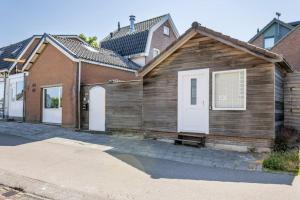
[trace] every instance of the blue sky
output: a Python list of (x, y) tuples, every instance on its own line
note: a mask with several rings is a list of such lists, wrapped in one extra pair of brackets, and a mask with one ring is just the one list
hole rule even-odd
[(95, 35), (100, 39), (117, 27), (117, 22), (120, 21), (122, 27), (129, 24), (128, 16), (132, 14), (136, 16), (137, 21), (140, 21), (167, 13), (170, 13), (180, 33), (182, 33), (191, 26), (192, 21), (197, 21), (203, 25), (229, 35), (236, 38), (247, 41), (256, 33), (256, 29), (264, 26), (275, 16), (275, 12), (278, 11), (282, 13), (281, 20), (289, 22), (300, 20), (300, 0), (202, 0), (153, 0), (149, 1), (137, 0), (53, 0), (0, 0), (1, 23), (0, 34), (0, 46), (7, 45), (24, 39), (34, 34), (41, 34), (45, 32), (55, 34), (76, 34), (83, 33), (89, 36)]

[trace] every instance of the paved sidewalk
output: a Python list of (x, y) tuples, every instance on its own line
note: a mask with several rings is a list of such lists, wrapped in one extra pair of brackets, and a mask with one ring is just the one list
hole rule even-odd
[(162, 142), (161, 141), (147, 140), (131, 137), (124, 137), (99, 134), (93, 134), (82, 132), (77, 132), (69, 129), (41, 124), (20, 123), (14, 122), (0, 122), (0, 133), (20, 136), (35, 140), (44, 140), (52, 138), (63, 138), (66, 143), (70, 142), (82, 145), (91, 145), (90, 143), (97, 145), (104, 145), (108, 147), (106, 152), (117, 152), (150, 157), (186, 163), (212, 167), (217, 167), (244, 170), (254, 170), (261, 171), (261, 166), (257, 161), (258, 157), (254, 154), (224, 151), (205, 148), (197, 148), (182, 146), (176, 146), (170, 143)]
[(48, 200), (45, 198), (41, 197), (31, 194), (21, 191), (7, 187), (6, 186), (0, 185), (0, 200)]

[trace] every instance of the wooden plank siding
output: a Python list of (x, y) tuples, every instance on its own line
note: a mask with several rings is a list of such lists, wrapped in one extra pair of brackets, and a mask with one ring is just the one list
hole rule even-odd
[[(102, 84), (88, 85), (82, 86), (82, 92), (81, 96), (82, 100), (82, 104), (87, 103), (89, 98), (89, 89), (97, 85), (105, 88), (106, 92), (106, 103), (105, 107), (106, 111), (105, 118), (106, 116), (106, 130), (120, 129), (125, 130), (141, 130), (142, 120), (142, 81), (127, 81), (129, 82), (111, 83)], [(81, 124), (83, 129), (88, 129), (89, 120), (89, 116), (88, 111), (81, 109)]]
[(300, 80), (300, 73), (299, 72), (295, 73), (288, 73), (284, 80), (284, 126), (287, 127), (291, 127), (297, 130), (298, 131), (300, 131)]
[(247, 107), (246, 111), (229, 111), (209, 110), (209, 135), (231, 136), (257, 138), (275, 139), (275, 128), (274, 77), (275, 65), (271, 63), (244, 52), (237, 49), (198, 34), (177, 50), (149, 73), (143, 77), (143, 127), (145, 131), (177, 132), (177, 76), (179, 71), (208, 68), (210, 69), (210, 108), (212, 105), (212, 71), (218, 71), (236, 69), (247, 69)]

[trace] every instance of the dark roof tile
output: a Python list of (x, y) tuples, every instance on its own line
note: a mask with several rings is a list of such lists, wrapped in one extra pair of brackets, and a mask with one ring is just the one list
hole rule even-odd
[(13, 64), (13, 62), (8, 62), (3, 60), (6, 58), (17, 59), (22, 52), (30, 42), (32, 38), (33, 37), (31, 37), (24, 40), (14, 44), (12, 44), (8, 46), (0, 48), (0, 70), (6, 69), (10, 69), (10, 68)]
[(140, 66), (139, 66), (126, 58), (125, 58), (113, 51), (101, 48), (95, 48), (86, 43), (76, 39), (57, 36), (51, 36), (58, 42), (76, 57), (79, 58), (100, 63), (105, 64), (111, 65), (123, 68), (134, 70), (136, 70), (140, 68)]
[(121, 55), (123, 56), (127, 56), (145, 52), (149, 30), (155, 25), (159, 22), (165, 17), (168, 15), (163, 15), (161, 16), (144, 21), (135, 24), (135, 30), (132, 34), (129, 30), (130, 26), (122, 27), (119, 31), (117, 30), (112, 33), (112, 37), (110, 34), (103, 39), (100, 44), (102, 48), (108, 49), (117, 52)]

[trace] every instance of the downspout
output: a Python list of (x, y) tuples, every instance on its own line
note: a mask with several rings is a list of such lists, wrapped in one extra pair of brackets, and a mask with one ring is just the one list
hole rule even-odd
[(77, 93), (78, 91), (77, 96), (77, 107), (78, 123), (78, 130), (82, 129), (81, 128), (81, 60), (79, 60), (78, 65), (78, 84)]
[(25, 109), (26, 105), (26, 82), (27, 84), (26, 78), (26, 74), (27, 73), (23, 72), (23, 77), (24, 75), (23, 80), (24, 84), (23, 87), (23, 122), (25, 122), (25, 111), (26, 107)]

